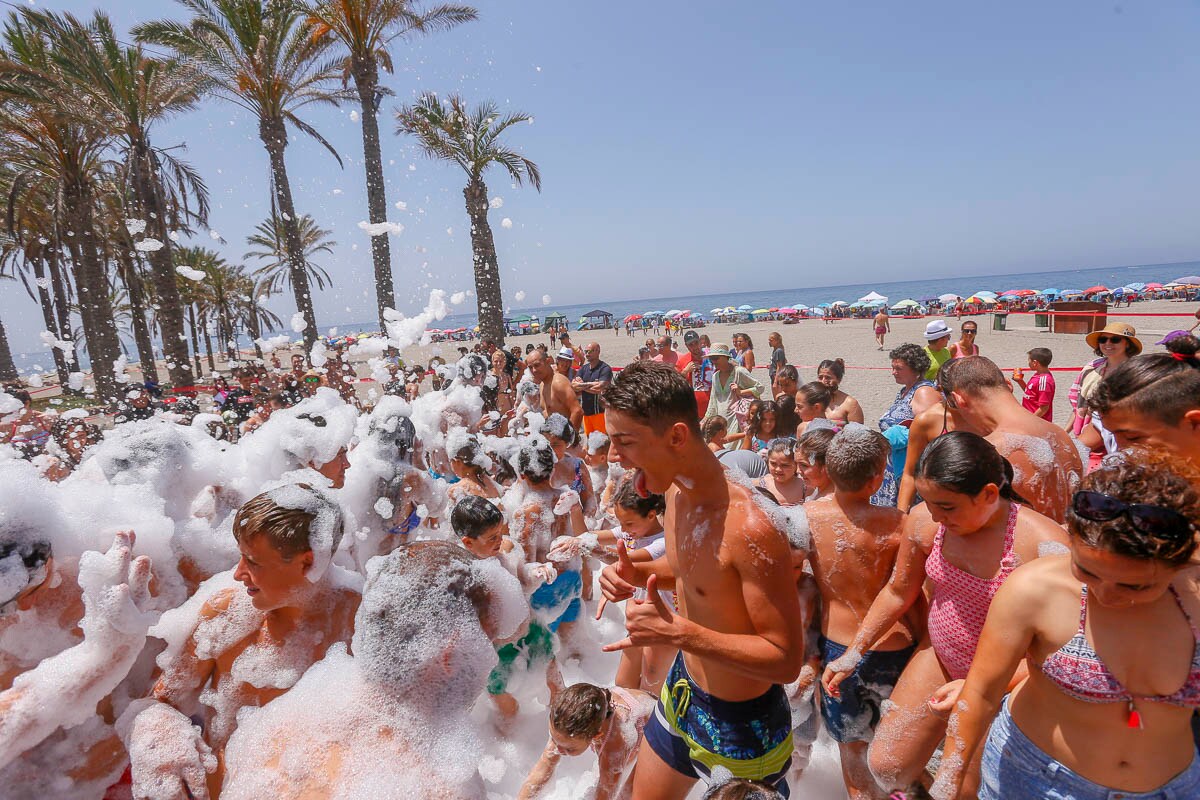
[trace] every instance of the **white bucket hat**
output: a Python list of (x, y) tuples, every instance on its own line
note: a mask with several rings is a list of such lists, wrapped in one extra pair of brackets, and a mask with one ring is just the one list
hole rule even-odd
[(934, 341), (950, 335), (951, 332), (947, 324), (944, 320), (935, 320), (928, 323), (925, 330), (924, 336), (927, 341)]

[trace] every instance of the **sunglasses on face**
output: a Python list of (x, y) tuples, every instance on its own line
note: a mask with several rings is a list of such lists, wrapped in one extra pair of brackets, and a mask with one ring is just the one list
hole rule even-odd
[(977, 334), (977, 329), (973, 328), (968, 329), (963, 329), (963, 335), (973, 335)]
[(1190, 536), (1193, 526), (1185, 516), (1175, 510), (1147, 504), (1130, 504), (1100, 492), (1092, 491), (1077, 491), (1073, 497), (1072, 510), (1077, 517), (1094, 522), (1109, 522), (1125, 516), (1134, 529), (1148, 535), (1160, 537), (1175, 537)]
[(315, 384), (320, 382), (320, 378), (305, 378), (304, 381), (306, 383), (311, 383)]
[(1097, 338), (1097, 344), (1115, 344), (1124, 341), (1123, 337), (1115, 336), (1102, 336)]

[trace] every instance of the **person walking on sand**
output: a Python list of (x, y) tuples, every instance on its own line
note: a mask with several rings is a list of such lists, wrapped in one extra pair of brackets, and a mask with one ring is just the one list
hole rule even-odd
[(885, 350), (885, 335), (890, 332), (890, 319), (886, 307), (882, 307), (874, 318), (874, 332), (879, 351)]
[[(701, 777), (709, 781), (718, 765), (736, 777), (762, 780), (786, 793), (786, 778), (793, 750), (791, 712), (783, 685), (796, 679), (804, 659), (804, 632), (787, 536), (759, 504), (755, 491), (732, 478), (701, 438), (693, 389), (676, 370), (662, 364), (638, 362), (624, 370), (605, 393), (606, 422), (611, 441), (610, 457), (632, 471), (637, 492), (665, 494), (665, 556), (650, 562), (632, 563), (622, 542), (618, 547), (618, 562), (604, 569), (599, 583), (608, 603), (628, 600), (640, 586), (647, 589), (648, 601), (626, 607), (627, 637), (603, 648), (609, 652), (652, 644), (682, 648), (665, 683), (655, 711), (646, 726), (632, 778), (632, 797), (682, 800)], [(675, 590), (677, 610), (664, 603), (658, 588)]]

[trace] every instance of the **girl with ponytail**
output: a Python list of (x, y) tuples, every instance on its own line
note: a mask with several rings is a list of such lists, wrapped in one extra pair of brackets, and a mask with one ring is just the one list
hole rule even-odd
[(1181, 335), (1164, 342), (1167, 352), (1134, 356), (1107, 375), (1093, 394), (1092, 407), (1099, 414), (1105, 429), (1114, 436), (1119, 447), (1143, 446), (1148, 449), (1171, 451), (1200, 468), (1200, 340), (1191, 335)]
[[(1013, 469), (988, 440), (972, 432), (952, 431), (935, 439), (922, 453), (916, 472), (916, 487), (924, 502), (909, 512), (891, 580), (871, 605), (845, 658), (828, 666), (821, 681), (830, 692), (855, 669), (857, 656), (868, 651), (902, 616), (918, 607), (927, 578), (933, 587), (928, 614), (928, 633), (896, 685), (867, 755), (871, 771), (886, 791), (905, 789), (917, 778), (946, 733), (946, 717), (956, 701), (969, 668), (993, 597), (1014, 569), (1048, 551), (1064, 552), (1067, 535), (1054, 521), (1026, 507), (1013, 487)], [(977, 765), (969, 772), (978, 777)]]

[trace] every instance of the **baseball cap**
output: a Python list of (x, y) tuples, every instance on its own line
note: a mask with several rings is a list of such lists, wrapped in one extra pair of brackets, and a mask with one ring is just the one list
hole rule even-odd
[(695, 341), (699, 341), (699, 334), (694, 330), (689, 330), (683, 335), (683, 340), (685, 344)]
[(925, 331), (924, 336), (927, 341), (933, 341), (948, 336), (951, 332), (947, 324), (944, 320), (934, 320), (927, 324)]
[(1187, 330), (1173, 330), (1165, 335), (1162, 339), (1158, 340), (1155, 344), (1160, 345), (1164, 345), (1180, 337), (1189, 335)]

